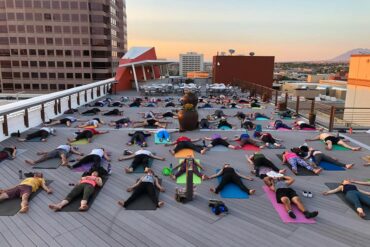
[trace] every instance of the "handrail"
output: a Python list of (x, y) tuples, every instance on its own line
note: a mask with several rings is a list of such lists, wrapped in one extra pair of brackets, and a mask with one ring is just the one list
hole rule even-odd
[(17, 102), (11, 103), (6, 105), (0, 106), (0, 116), (23, 110), (34, 106), (43, 104), (48, 102), (66, 97), (74, 94), (108, 84), (114, 83), (116, 82), (115, 78), (111, 78), (106, 80), (96, 82), (61, 91), (62, 92), (57, 92), (44, 95), (35, 97)]

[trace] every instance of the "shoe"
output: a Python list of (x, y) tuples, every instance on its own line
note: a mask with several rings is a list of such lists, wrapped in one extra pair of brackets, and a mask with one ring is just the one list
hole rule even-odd
[(112, 173), (112, 168), (110, 163), (109, 162), (107, 169), (108, 174), (111, 175)]
[(318, 211), (308, 212), (310, 211), (307, 211), (303, 212), (303, 213), (307, 219), (313, 218), (317, 216), (318, 215)]
[[(291, 210), (287, 212), (289, 213), (288, 214), (291, 218), (296, 219), (296, 217), (295, 213)], [(306, 218), (307, 218), (307, 217), (306, 216)]]
[(314, 197), (313, 196), (312, 192), (308, 192), (308, 197), (310, 198)]
[(308, 192), (307, 191), (303, 191), (302, 194), (304, 197), (308, 197)]

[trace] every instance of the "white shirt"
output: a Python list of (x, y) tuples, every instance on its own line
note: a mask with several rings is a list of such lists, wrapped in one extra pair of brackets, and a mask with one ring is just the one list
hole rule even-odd
[(57, 147), (57, 149), (61, 149), (69, 153), (71, 150), (71, 146), (69, 145), (61, 145)]
[(135, 152), (135, 155), (145, 154), (146, 155), (151, 156), (152, 154), (150, 151), (146, 150), (139, 150)]
[(77, 120), (77, 118), (73, 117), (69, 117), (71, 116), (65, 118), (68, 119), (72, 122), (76, 122)]
[(99, 122), (96, 120), (91, 120), (87, 122), (88, 125), (97, 126), (98, 126)]
[(51, 129), (47, 127), (44, 127), (39, 130), (44, 130), (48, 132), (49, 133), (51, 133)]
[(102, 159), (104, 155), (104, 153), (103, 149), (93, 149), (90, 154), (92, 154), (100, 156)]
[(300, 125), (306, 122), (302, 121), (297, 121), (297, 124)]

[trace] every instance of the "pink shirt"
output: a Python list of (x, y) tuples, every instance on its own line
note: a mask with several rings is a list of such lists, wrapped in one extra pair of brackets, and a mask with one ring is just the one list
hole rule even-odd
[(297, 154), (290, 152), (288, 152), (284, 154), (285, 158), (288, 160), (292, 158), (294, 158), (298, 157)]
[[(97, 182), (95, 180), (85, 179), (83, 180), (81, 180), (80, 183), (83, 184), (91, 184), (94, 188), (97, 184)], [(88, 176), (85, 178), (92, 178), (96, 179), (98, 177), (94, 176)]]

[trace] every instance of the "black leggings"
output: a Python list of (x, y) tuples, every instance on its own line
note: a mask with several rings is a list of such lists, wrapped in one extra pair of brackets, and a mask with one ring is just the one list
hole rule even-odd
[[(186, 169), (187, 165), (184, 159), (183, 163), (182, 163), (180, 168), (175, 175), (176, 179), (177, 178), (185, 173), (186, 173)], [(194, 175), (195, 173), (198, 177), (202, 177), (204, 175), (200, 172), (199, 172), (198, 168), (199, 167), (194, 164), (192, 164), (192, 168)]]
[(149, 182), (141, 182), (134, 190), (130, 197), (124, 202), (124, 207), (126, 207), (130, 204), (136, 199), (142, 195), (147, 194), (153, 202), (154, 204), (158, 206), (158, 197), (156, 191), (155, 185), (153, 183)]
[(83, 183), (75, 186), (70, 193), (66, 196), (65, 201), (66, 199), (69, 203), (70, 202), (77, 197), (82, 194), (83, 194), (82, 199), (88, 201), (90, 197), (94, 192), (95, 191), (95, 187), (90, 184), (84, 183)]
[(345, 164), (336, 160), (329, 156), (322, 153), (317, 153), (319, 154), (314, 155), (314, 160), (316, 165), (319, 166), (321, 161), (325, 161), (333, 164), (340, 167), (345, 167)]
[(90, 154), (84, 157), (79, 161), (73, 165), (72, 164), (72, 168), (76, 168), (81, 166), (85, 164), (92, 163), (93, 163), (92, 169), (98, 169), (100, 166), (102, 159), (99, 155), (94, 154)]
[(77, 135), (75, 139), (77, 140), (86, 139), (86, 138), (88, 139), (93, 137), (93, 133), (92, 132), (88, 130), (85, 130), (80, 133), (78, 134)]
[(151, 158), (151, 157), (145, 154), (140, 154), (135, 156), (133, 161), (131, 165), (131, 168), (134, 170), (139, 166), (141, 165), (145, 167), (147, 167)]
[(174, 151), (176, 153), (183, 149), (191, 149), (199, 153), (200, 153), (203, 148), (202, 146), (193, 144), (192, 142), (186, 141), (182, 141), (180, 142), (175, 146)]
[(83, 114), (81, 115), (88, 114), (96, 114), (101, 111), (99, 110), (101, 109), (95, 108), (88, 110), (80, 114)]
[(49, 132), (45, 130), (41, 130), (37, 131), (33, 133), (29, 134), (26, 136), (26, 140), (30, 140), (35, 138), (40, 137), (40, 139), (45, 139), (49, 136)]
[(112, 110), (108, 112), (103, 114), (105, 116), (119, 115), (120, 113), (119, 109), (116, 109)]
[(302, 124), (299, 124), (299, 128), (301, 129), (305, 128), (312, 129), (316, 129), (315, 126), (304, 123), (300, 123)]
[(256, 176), (259, 176), (259, 171), (261, 167), (271, 168), (273, 171), (278, 172), (279, 172), (279, 168), (278, 168), (269, 160), (266, 158), (262, 157), (260, 158), (256, 158), (258, 159), (254, 160), (254, 167), (256, 171)]
[[(250, 190), (244, 185), (240, 177), (235, 173), (234, 169), (227, 171), (225, 168), (223, 173), (221, 181), (217, 187), (216, 186), (215, 193), (217, 193), (218, 194), (227, 184), (232, 183), (236, 184), (240, 189), (244, 191), (245, 191), (248, 195)], [(228, 172), (225, 172), (226, 171)]]
[(275, 144), (276, 142), (276, 141), (272, 136), (271, 134), (267, 133), (268, 134), (264, 134), (261, 139), (263, 142), (271, 144)]
[(141, 131), (136, 131), (135, 133), (131, 135), (129, 134), (131, 137), (130, 143), (133, 144), (136, 142), (137, 143), (141, 144), (145, 142), (145, 134)]

